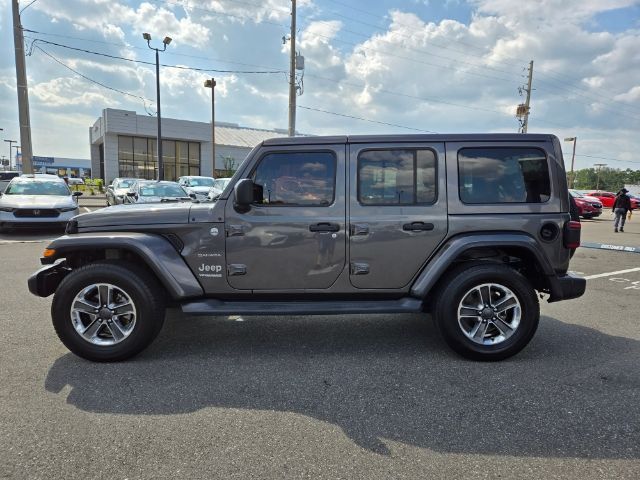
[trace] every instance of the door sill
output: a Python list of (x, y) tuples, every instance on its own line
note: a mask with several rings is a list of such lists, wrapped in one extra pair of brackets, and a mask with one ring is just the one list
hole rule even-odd
[(222, 301), (214, 299), (205, 299), (183, 303), (181, 306), (184, 313), (194, 315), (317, 315), (375, 313), (414, 313), (423, 311), (423, 302), (419, 299), (407, 297), (395, 300), (341, 301), (292, 301), (288, 302), (278, 301)]

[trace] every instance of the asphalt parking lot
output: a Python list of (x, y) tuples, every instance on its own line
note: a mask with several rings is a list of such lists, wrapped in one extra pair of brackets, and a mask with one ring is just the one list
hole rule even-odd
[[(158, 340), (135, 360), (114, 364), (93, 364), (71, 355), (58, 340), (50, 323), (50, 299), (35, 298), (27, 292), (26, 277), (39, 267), (38, 258), (53, 232), (0, 235), (0, 478), (238, 478), (367, 478), (526, 478), (637, 479), (640, 469), (640, 254), (599, 248), (581, 248), (574, 257), (571, 269), (588, 277), (588, 292), (583, 298), (554, 304), (542, 303), (543, 318), (532, 343), (516, 357), (496, 364), (477, 363), (460, 359), (444, 346), (430, 320), (422, 315), (323, 317), (184, 317), (171, 310)], [(624, 234), (613, 234), (607, 213), (603, 218), (583, 223), (583, 241), (640, 248), (640, 217), (629, 222)]]

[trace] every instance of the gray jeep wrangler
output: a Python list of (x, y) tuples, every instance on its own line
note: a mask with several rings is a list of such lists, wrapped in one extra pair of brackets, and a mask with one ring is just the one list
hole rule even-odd
[(247, 157), (217, 201), (210, 203), (116, 206), (77, 216), (68, 223), (66, 235), (54, 240), (45, 251), (42, 263), (47, 265), (28, 279), (31, 293), (44, 297), (55, 293), (52, 305), (53, 325), (62, 342), (77, 355), (95, 361), (118, 361), (134, 356), (150, 344), (162, 327), (166, 306), (178, 306), (188, 315), (287, 315), (431, 312), (445, 341), (458, 353), (476, 360), (500, 360), (515, 354), (525, 347), (535, 333), (539, 319), (538, 295), (547, 294), (549, 303), (582, 296), (587, 282), (568, 273), (569, 261), (580, 240), (580, 224), (570, 219), (570, 203), (560, 144), (555, 135), (486, 134), (480, 135), (409, 135), (276, 138), (259, 144)]

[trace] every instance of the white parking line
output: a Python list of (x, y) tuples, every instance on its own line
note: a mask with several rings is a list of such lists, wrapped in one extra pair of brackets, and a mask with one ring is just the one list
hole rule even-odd
[(633, 272), (640, 271), (640, 267), (636, 268), (634, 268), (623, 270), (618, 271), (599, 274), (592, 275), (583, 277), (587, 280), (605, 277), (621, 274)]
[(83, 207), (86, 212), (89, 213), (92, 211), (87, 207)]

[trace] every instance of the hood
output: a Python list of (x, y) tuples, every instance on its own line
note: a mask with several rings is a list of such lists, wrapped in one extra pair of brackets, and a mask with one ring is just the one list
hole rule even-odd
[(3, 195), (0, 199), (0, 205), (4, 207), (17, 208), (37, 208), (41, 209), (62, 208), (66, 208), (77, 205), (71, 196), (38, 195)]
[(79, 229), (88, 229), (100, 227), (137, 226), (163, 224), (186, 224), (189, 220), (189, 212), (192, 204), (189, 202), (122, 205), (113, 206), (101, 209), (74, 217)]
[(118, 196), (126, 196), (126, 195), (129, 190), (128, 188), (117, 188), (113, 190), (114, 194)]

